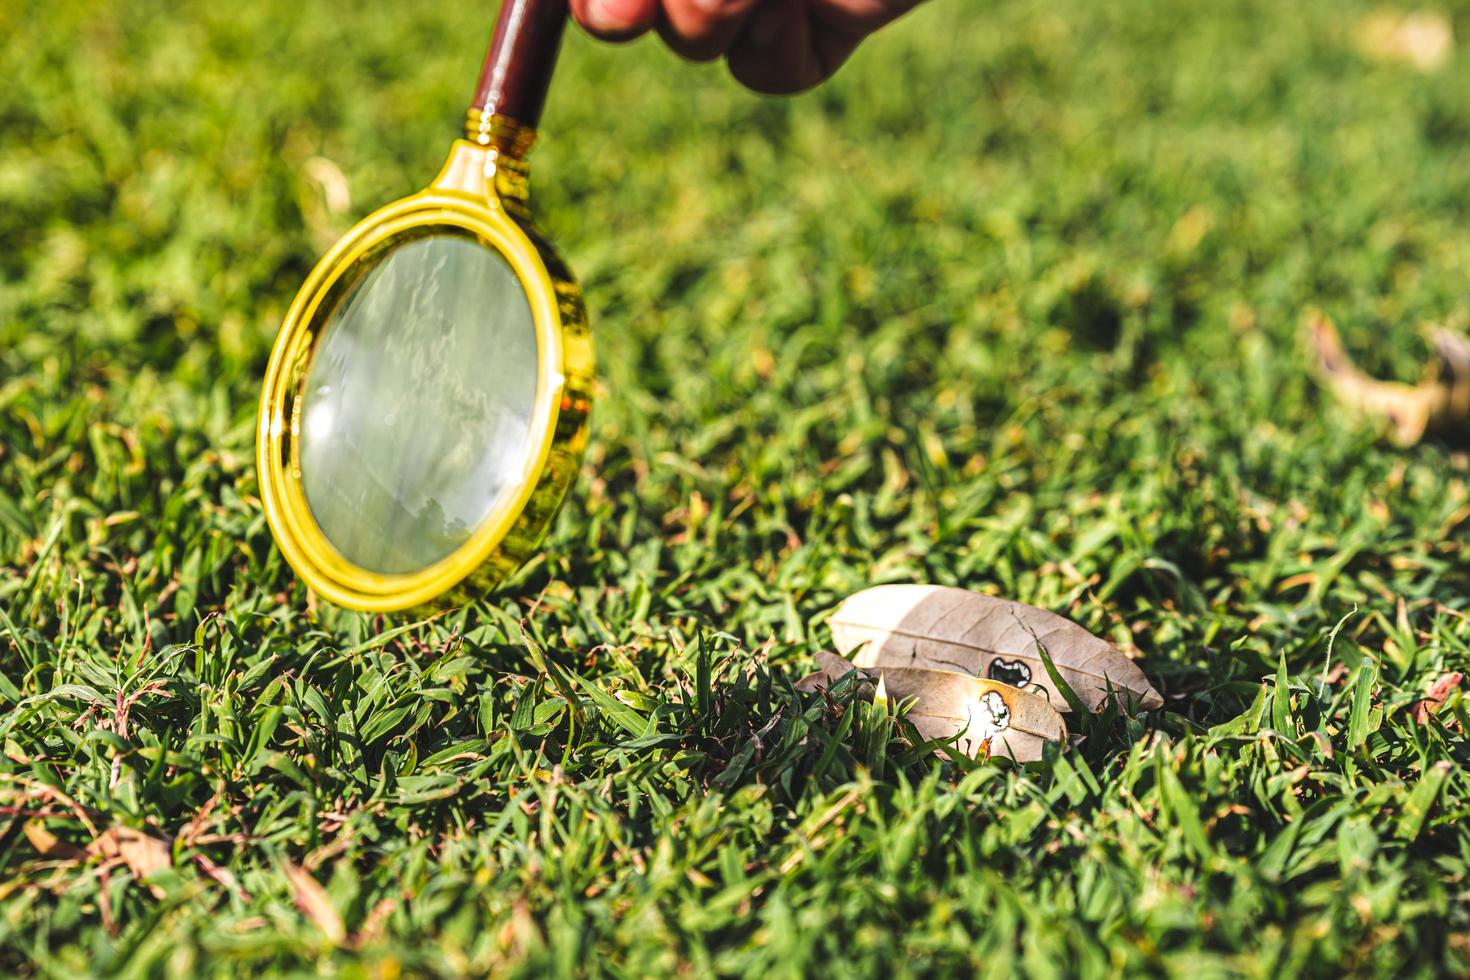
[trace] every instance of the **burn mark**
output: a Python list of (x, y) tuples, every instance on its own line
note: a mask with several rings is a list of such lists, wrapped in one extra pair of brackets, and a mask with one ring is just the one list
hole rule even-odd
[(991, 661), (987, 674), (989, 679), (1010, 685), (1015, 687), (1022, 688), (1029, 684), (1032, 676), (1030, 668), (1021, 660), (1014, 660), (1008, 661), (998, 657)]

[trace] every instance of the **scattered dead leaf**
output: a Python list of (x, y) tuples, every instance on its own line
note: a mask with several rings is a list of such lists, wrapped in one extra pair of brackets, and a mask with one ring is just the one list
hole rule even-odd
[(25, 836), (35, 850), (45, 859), (63, 861), (77, 861), (84, 857), (85, 853), (82, 849), (61, 841), (45, 827), (39, 819), (26, 822), (24, 829)]
[(1460, 426), (1470, 417), (1470, 336), (1440, 327), (1431, 328), (1427, 333), (1438, 359), (1427, 371), (1425, 379), (1416, 385), (1376, 380), (1361, 372), (1346, 354), (1335, 326), (1324, 314), (1314, 311), (1306, 317), (1306, 341), (1324, 384), (1349, 408), (1389, 423), (1394, 440), (1401, 445), (1414, 445), (1428, 433)]
[[(87, 855), (122, 864), (127, 867), (135, 878), (146, 883), (146, 879), (156, 872), (172, 866), (172, 849), (169, 841), (130, 827), (115, 826), (105, 831), (93, 840), (86, 848)], [(162, 898), (166, 893), (156, 885), (148, 885), (155, 897)]]
[(1407, 64), (1422, 72), (1433, 72), (1445, 66), (1453, 55), (1454, 41), (1452, 26), (1447, 16), (1439, 11), (1423, 9), (1409, 12), (1381, 9), (1364, 16), (1357, 26), (1356, 38), (1359, 51), (1369, 59), (1378, 62)]
[(1413, 711), (1413, 719), (1420, 724), (1427, 724), (1430, 718), (1437, 713), (1452, 692), (1460, 686), (1464, 679), (1463, 673), (1457, 671), (1443, 675), (1434, 682), (1424, 698), (1415, 704)]

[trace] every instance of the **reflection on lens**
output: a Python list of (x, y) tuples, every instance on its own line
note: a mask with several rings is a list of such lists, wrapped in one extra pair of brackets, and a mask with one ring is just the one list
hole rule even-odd
[(475, 532), (503, 488), (521, 478), (535, 394), (537, 353), (533, 318), (524, 290), (505, 259), (470, 236), (446, 232), (396, 245), (352, 286), (328, 316), (304, 385), (299, 434), (299, 460), (305, 497), (320, 529), (343, 556), (362, 568), (381, 573), (416, 572), (448, 556)]

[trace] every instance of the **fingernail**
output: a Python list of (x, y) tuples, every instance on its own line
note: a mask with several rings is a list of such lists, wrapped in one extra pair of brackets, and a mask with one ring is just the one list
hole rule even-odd
[(630, 3), (626, 0), (588, 0), (585, 10), (589, 28), (595, 31), (615, 32), (628, 30), (635, 26), (637, 3)]

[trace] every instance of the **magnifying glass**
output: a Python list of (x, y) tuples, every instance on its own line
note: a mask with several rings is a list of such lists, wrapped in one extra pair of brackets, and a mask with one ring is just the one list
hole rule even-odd
[(466, 127), (438, 176), (422, 191), (380, 209), (355, 226), (317, 264), (293, 301), (273, 347), (260, 401), (256, 459), (267, 522), (286, 560), (317, 594), (336, 604), (369, 612), (462, 602), (487, 591), (532, 556), (576, 474), (586, 439), (593, 370), (592, 343), (581, 295), (565, 266), (530, 221), (526, 162), (567, 16), (566, 0), (504, 0)]

